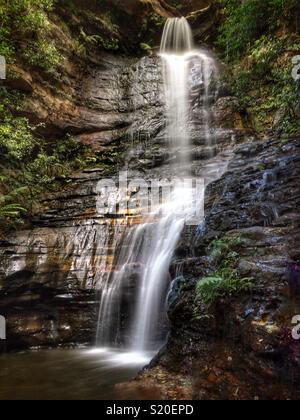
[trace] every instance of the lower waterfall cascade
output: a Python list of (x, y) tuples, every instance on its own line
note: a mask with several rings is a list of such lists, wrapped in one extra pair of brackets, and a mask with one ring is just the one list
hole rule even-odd
[[(126, 227), (119, 242), (115, 244), (116, 249), (112, 273), (103, 279), (99, 287), (101, 296), (100, 300), (96, 346), (110, 348), (125, 348), (133, 352), (157, 352), (166, 339), (168, 328), (166, 302), (172, 280), (169, 271), (174, 254), (182, 232), (197, 210), (195, 206), (204, 206), (204, 188), (210, 183), (220, 177), (225, 170), (228, 163), (228, 156), (221, 156), (215, 151), (216, 133), (211, 127), (210, 123), (213, 118), (210, 108), (217, 95), (215, 84), (218, 72), (215, 60), (207, 52), (195, 49), (191, 30), (186, 19), (173, 18), (167, 20), (161, 44), (160, 54), (162, 69), (164, 92), (166, 127), (165, 141), (170, 157), (168, 182), (172, 185), (169, 195), (157, 206), (141, 218), (141, 222), (136, 225)], [(191, 132), (194, 122), (194, 113), (200, 118), (200, 128), (198, 140), (200, 149), (193, 143)], [(181, 180), (192, 180), (195, 174), (198, 179), (203, 179), (203, 186), (196, 197), (193, 189)], [(129, 305), (124, 305), (123, 300), (125, 286), (129, 281), (134, 291), (134, 301)], [(193, 157), (200, 151), (206, 150), (208, 156), (199, 171)], [(204, 217), (196, 223), (201, 226)]]

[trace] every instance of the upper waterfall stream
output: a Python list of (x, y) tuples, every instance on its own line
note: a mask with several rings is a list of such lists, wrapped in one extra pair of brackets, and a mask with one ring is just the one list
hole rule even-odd
[[(169, 176), (167, 181), (170, 185), (169, 193), (148, 213), (144, 214), (140, 223), (126, 228), (116, 248), (115, 258), (111, 275), (103, 280), (100, 286), (101, 294), (97, 334), (97, 347), (115, 347), (122, 346), (134, 352), (157, 351), (166, 338), (167, 331), (166, 300), (172, 279), (169, 273), (171, 262), (182, 232), (185, 226), (190, 224), (196, 213), (201, 216), (197, 221), (198, 226), (204, 221), (200, 208), (204, 205), (204, 187), (221, 176), (227, 164), (227, 158), (216, 156), (215, 149), (216, 137), (212, 134), (210, 124), (212, 115), (210, 107), (216, 96), (215, 82), (217, 74), (217, 67), (213, 58), (205, 52), (194, 49), (193, 36), (186, 18), (167, 20), (162, 39), (160, 53), (162, 68), (165, 104), (166, 129), (164, 138), (169, 154)], [(201, 122), (196, 144), (191, 135), (195, 109), (200, 116)], [(207, 157), (200, 170), (192, 163), (195, 156), (199, 152), (199, 143), (201, 150), (206, 152)], [(134, 298), (130, 304), (124, 305), (123, 295), (129, 291), (123, 286), (130, 283)], [(198, 181), (198, 189), (193, 188)]]

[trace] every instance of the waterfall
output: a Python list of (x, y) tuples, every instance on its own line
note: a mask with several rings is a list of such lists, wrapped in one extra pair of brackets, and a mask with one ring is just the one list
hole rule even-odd
[[(184, 227), (194, 215), (196, 208), (204, 199), (204, 185), (195, 199), (195, 190), (191, 187), (192, 183), (182, 181), (192, 179), (192, 149), (191, 132), (193, 107), (201, 108), (201, 135), (204, 139), (204, 146), (211, 145), (209, 104), (210, 100), (210, 84), (216, 72), (214, 60), (205, 53), (193, 49), (193, 39), (190, 27), (185, 18), (177, 18), (166, 21), (162, 39), (160, 54), (163, 66), (166, 118), (166, 139), (172, 160), (170, 167), (170, 193), (153, 209), (147, 214), (139, 225), (128, 227), (119, 245), (112, 274), (103, 287), (100, 305), (97, 339), (97, 346), (115, 346), (122, 345), (131, 350), (141, 352), (159, 349), (166, 337), (166, 301), (171, 281), (169, 270), (175, 250)], [(209, 173), (206, 184), (221, 175), (214, 162), (208, 161)]]
[(176, 54), (177, 56), (182, 53), (185, 53), (193, 49), (193, 37), (191, 29), (186, 19), (184, 17), (178, 18), (168, 19), (165, 25), (162, 38), (160, 52), (164, 54)]
[[(164, 215), (158, 223), (152, 224), (146, 223), (143, 234), (146, 239), (145, 244), (145, 251), (143, 257), (143, 269), (137, 307), (135, 313), (131, 341), (132, 347), (137, 350), (145, 350), (157, 347), (159, 338), (159, 324), (162, 320), (168, 285), (170, 283), (169, 268), (175, 249), (187, 218), (193, 210), (192, 191), (183, 187), (179, 183), (162, 206), (157, 211), (158, 215), (164, 209)], [(165, 91), (167, 126), (167, 137), (171, 153), (177, 157), (174, 163), (174, 173), (183, 177), (190, 175), (191, 164), (190, 159), (190, 137), (188, 121), (189, 108), (188, 99), (188, 62), (183, 54), (191, 51), (193, 43), (191, 28), (185, 18), (167, 19), (162, 39), (160, 52), (163, 62), (164, 85)], [(183, 212), (182, 206), (184, 202), (185, 207)]]

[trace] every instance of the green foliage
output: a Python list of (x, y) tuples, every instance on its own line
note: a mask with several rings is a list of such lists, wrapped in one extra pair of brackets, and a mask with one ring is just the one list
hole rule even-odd
[(100, 19), (104, 29), (107, 33), (113, 34), (118, 32), (118, 25), (114, 24), (113, 20), (113, 16), (109, 13), (104, 13), (106, 14), (102, 15)]
[(0, 221), (7, 218), (19, 218), (21, 213), (24, 212), (26, 212), (26, 209), (17, 204), (13, 204), (1, 205), (0, 203)]
[(141, 50), (146, 52), (150, 55), (154, 54), (153, 53), (153, 48), (149, 45), (145, 43), (141, 43), (140, 46)]
[(23, 54), (29, 64), (35, 67), (39, 67), (45, 70), (49, 73), (54, 73), (61, 65), (63, 61), (63, 56), (58, 50), (55, 44), (48, 40), (39, 40), (31, 43), (26, 49)]
[(152, 47), (148, 44), (144, 43), (141, 43), (140, 46), (142, 50), (147, 51), (152, 51)]
[(18, 161), (23, 162), (29, 159), (33, 150), (35, 146), (35, 140), (33, 136), (27, 119), (25, 118), (14, 118), (10, 115), (6, 115), (2, 121), (0, 127), (0, 147), (2, 151), (2, 156), (6, 158), (11, 161)]
[(81, 57), (85, 57), (87, 52), (86, 46), (84, 44), (80, 39), (74, 39), (72, 45), (73, 52), (78, 56)]
[(80, 34), (83, 41), (87, 44), (97, 46), (104, 49), (108, 51), (115, 51), (119, 49), (120, 48), (118, 39), (110, 36), (105, 37), (100, 35), (87, 35), (81, 27), (81, 29)]
[(109, 169), (117, 162), (119, 155), (119, 145), (114, 145), (106, 152), (94, 152), (76, 141), (72, 136), (68, 135), (60, 139), (47, 140), (39, 135), (39, 129), (44, 127), (38, 125), (34, 127), (30, 124), (27, 118), (13, 116), (11, 109), (17, 110), (22, 109), (23, 96), (15, 92), (9, 92), (4, 89), (0, 89), (0, 99), (1, 103), (0, 110), (0, 230), (16, 227), (23, 222), (25, 217), (29, 217), (41, 208), (40, 204), (45, 193), (62, 187), (70, 182), (70, 174), (75, 170), (98, 165), (104, 170)]
[(24, 216), (30, 216), (34, 210), (43, 193), (53, 190), (68, 182), (71, 171), (80, 167), (84, 166), (85, 162), (81, 160), (85, 149), (71, 137), (67, 136), (59, 140), (47, 141), (38, 135), (38, 127), (32, 127), (26, 118), (13, 116), (10, 111), (13, 104), (16, 110), (21, 106), (22, 98), (18, 93), (8, 93), (5, 89), (0, 89), (0, 98), (2, 104), (0, 108), (0, 228), (8, 228), (22, 222)]
[(221, 47), (226, 51), (227, 58), (232, 60), (241, 57), (241, 55), (248, 51), (256, 40), (266, 33), (276, 29), (282, 23), (283, 18), (289, 22), (297, 17), (296, 16), (300, 11), (300, 3), (296, 0), (220, 0), (224, 7), (225, 20), (220, 30), (220, 34), (218, 42)]
[(230, 64), (226, 81), (233, 95), (239, 99), (239, 110), (245, 110), (252, 118), (252, 123), (257, 132), (274, 131), (279, 134), (293, 135), (300, 133), (300, 124), (299, 120), (300, 112), (299, 87), (292, 77), (292, 57), (300, 53), (300, 41), (298, 33), (298, 17), (300, 13), (300, 2), (293, 0), (267, 0), (263, 2), (259, 0), (222, 0), (225, 16), (224, 23), (221, 28), (218, 43), (223, 48), (224, 54)]
[(238, 261), (239, 256), (238, 251), (243, 242), (240, 237), (235, 237), (233, 238), (227, 238), (220, 240), (216, 240), (212, 241), (208, 248), (209, 254), (215, 264), (219, 265), (221, 262), (223, 266), (233, 265), (234, 261)]
[(12, 61), (12, 58), (15, 52), (15, 48), (14, 47), (9, 41), (9, 35), (10, 33), (7, 27), (0, 27), (0, 55), (5, 57), (7, 61)]
[(30, 65), (37, 66), (44, 69), (49, 72), (54, 74), (62, 62), (62, 57), (54, 43), (51, 39), (51, 26), (48, 18), (48, 14), (53, 8), (55, 0), (0, 0), (0, 20), (1, 24), (0, 33), (0, 54), (6, 57), (8, 63), (14, 62), (17, 53), (23, 57)]
[(225, 49), (228, 57), (235, 58), (239, 57), (248, 47), (250, 42), (257, 37), (262, 34), (265, 27), (267, 15), (267, 2), (259, 0), (248, 0), (244, 1), (236, 0), (224, 0), (225, 6), (225, 13), (226, 19), (224, 24), (221, 29), (221, 33), (219, 39), (219, 45)]
[[(15, 204), (14, 201), (22, 200), (23, 198), (28, 192), (27, 188), (19, 188), (12, 190), (9, 194), (5, 195), (0, 195), (0, 225), (9, 223), (12, 219), (15, 226), (22, 223), (21, 216), (26, 213), (26, 209), (19, 204)], [(0, 175), (0, 189), (2, 185), (6, 180), (6, 178)]]
[(98, 45), (108, 51), (116, 51), (120, 48), (119, 41), (118, 39), (114, 38), (99, 36), (98, 39)]
[(212, 276), (204, 278), (197, 284), (196, 291), (197, 299), (201, 299), (201, 300), (205, 305), (210, 306), (215, 303), (222, 298), (230, 298), (234, 296), (242, 293), (246, 293), (250, 292), (253, 287), (254, 283), (253, 278), (247, 277), (241, 278), (237, 270), (226, 269), (216, 273)]
[[(226, 237), (222, 239), (213, 241), (209, 246), (208, 251), (209, 256), (216, 269), (216, 271), (210, 275), (199, 280), (196, 286), (196, 294), (194, 310), (194, 318), (198, 320), (207, 317), (212, 306), (217, 303), (220, 299), (228, 299), (241, 294), (251, 292), (254, 285), (254, 278), (241, 276), (238, 269), (238, 265), (241, 257), (239, 251), (243, 246), (244, 242), (241, 237)], [(206, 309), (203, 313), (203, 304)]]
[(155, 26), (156, 28), (160, 28), (163, 27), (166, 21), (166, 18), (162, 17), (164, 16), (159, 15), (156, 13), (149, 13), (147, 17), (148, 25)]
[(255, 127), (258, 132), (270, 128), (274, 129), (279, 132), (290, 134), (299, 133), (300, 129), (299, 116), (300, 102), (297, 90), (297, 84), (292, 77), (292, 56), (300, 52), (300, 42), (298, 42), (297, 37), (289, 36), (278, 38), (270, 35), (268, 36), (263, 35), (260, 39), (256, 41), (246, 57), (240, 63), (236, 63), (228, 74), (227, 78), (227, 82), (235, 96), (237, 96), (241, 107), (249, 110), (254, 117), (254, 121)]
[(54, 4), (54, 0), (1, 0), (0, 6), (0, 18), (2, 23), (2, 27), (6, 26), (11, 32), (10, 36), (17, 36), (12, 32), (16, 31), (20, 34), (36, 32), (43, 30), (47, 23), (47, 19), (45, 13), (51, 11)]
[(158, 46), (158, 40), (157, 35), (162, 32), (164, 25), (166, 21), (166, 18), (159, 15), (153, 12), (146, 15), (143, 21), (143, 24), (138, 38), (140, 42), (139, 46), (141, 50), (141, 52), (145, 52), (149, 53), (150, 51), (149, 46), (152, 49), (151, 45)]

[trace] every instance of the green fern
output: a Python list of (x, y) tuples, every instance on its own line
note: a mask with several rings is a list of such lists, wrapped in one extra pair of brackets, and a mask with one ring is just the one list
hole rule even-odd
[(254, 279), (249, 277), (241, 277), (241, 276), (237, 267), (240, 260), (240, 255), (237, 251), (242, 249), (244, 242), (241, 237), (225, 237), (222, 239), (212, 241), (208, 248), (209, 255), (215, 267), (215, 272), (211, 275), (202, 279), (197, 283), (196, 290), (195, 309), (198, 317), (199, 302), (202, 302), (209, 308), (219, 300), (223, 298), (229, 298), (239, 294), (250, 292), (254, 285)]
[(15, 202), (15, 200), (22, 201), (24, 200), (25, 195), (29, 193), (28, 187), (21, 187), (15, 189), (11, 191), (6, 195), (0, 196), (0, 219), (5, 219), (9, 218), (14, 219), (19, 218), (22, 214), (28, 211), (20, 204)]
[(8, 204), (0, 207), (0, 218), (18, 218), (22, 215), (21, 214), (26, 212), (27, 210), (18, 204)]
[(21, 188), (17, 188), (9, 192), (9, 194), (0, 196), (0, 204), (10, 203), (16, 200), (17, 198), (19, 201), (20, 197), (24, 197), (29, 191), (28, 187), (19, 187)]
[(206, 305), (210, 305), (217, 300), (217, 299), (219, 295), (219, 291), (220, 283), (221, 285), (223, 279), (221, 277), (217, 276), (213, 276), (211, 277), (207, 277), (202, 280), (197, 284), (196, 291), (197, 299), (201, 298), (201, 299)]
[(204, 305), (210, 306), (215, 303), (222, 298), (229, 298), (234, 296), (238, 294), (250, 292), (254, 285), (254, 279), (249, 277), (240, 278), (237, 270), (233, 270), (227, 269), (222, 272), (216, 273), (213, 276), (207, 277), (199, 281), (196, 288), (196, 300), (200, 299), (206, 304)]

